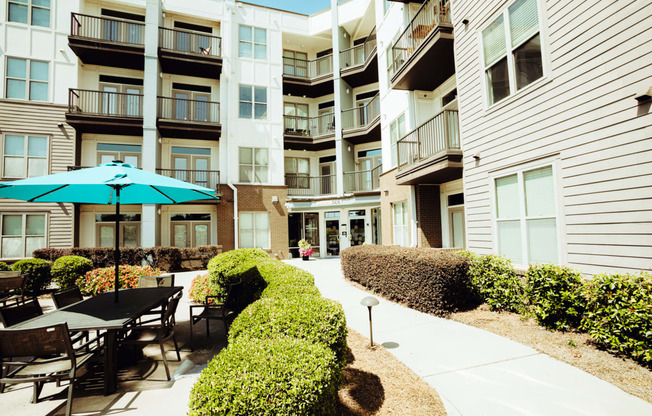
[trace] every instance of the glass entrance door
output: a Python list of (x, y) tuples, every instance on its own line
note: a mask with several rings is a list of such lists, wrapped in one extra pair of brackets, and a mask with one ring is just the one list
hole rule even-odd
[(335, 211), (336, 212), (326, 212), (325, 215), (326, 234), (327, 256), (338, 256), (340, 252), (339, 224), (339, 212)]
[(365, 210), (356, 210), (352, 211), (349, 211), (349, 218), (350, 240), (350, 246), (362, 245), (366, 241), (365, 230)]

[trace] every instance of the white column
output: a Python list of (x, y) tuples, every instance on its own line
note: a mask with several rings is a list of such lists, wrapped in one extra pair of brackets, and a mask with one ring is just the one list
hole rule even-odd
[(340, 35), (338, 13), (338, 0), (331, 0), (332, 36), (333, 64), (334, 100), (335, 136), (336, 154), (336, 172), (337, 194), (342, 196), (344, 192), (343, 171), (343, 163), (344, 161), (342, 135), (342, 121), (341, 114), (342, 106), (341, 102), (342, 98), (340, 70)]

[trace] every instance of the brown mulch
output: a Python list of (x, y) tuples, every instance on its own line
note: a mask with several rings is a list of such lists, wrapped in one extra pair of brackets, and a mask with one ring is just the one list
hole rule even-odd
[(443, 416), (447, 414), (437, 392), (383, 347), (378, 345), (371, 349), (369, 340), (358, 333), (349, 328), (348, 343), (347, 365), (344, 371), (344, 380), (339, 392), (338, 403), (338, 415), (348, 416), (379, 415)]
[(652, 403), (652, 371), (625, 357), (620, 357), (600, 349), (592, 342), (587, 334), (575, 332), (550, 331), (540, 326), (531, 318), (525, 318), (518, 314), (506, 312), (490, 312), (488, 305), (484, 304), (475, 309), (452, 314), (447, 318), (491, 332), (531, 347), (552, 357), (581, 369), (618, 387), (624, 391), (642, 399)]

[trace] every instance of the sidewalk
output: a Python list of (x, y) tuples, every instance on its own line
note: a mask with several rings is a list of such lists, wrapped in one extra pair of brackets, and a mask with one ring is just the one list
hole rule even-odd
[[(652, 405), (621, 390), (581, 370), (552, 358), (531, 348), (482, 330), (456, 322), (421, 313), (379, 298), (380, 304), (373, 308), (374, 342), (383, 345), (399, 359), (437, 390), (450, 416), (469, 416), (482, 415), (509, 416), (513, 415), (544, 416), (584, 415), (589, 416), (652, 416)], [(343, 304), (348, 326), (368, 337), (369, 331), (367, 308), (360, 305), (360, 300), (369, 294), (350, 285), (342, 276), (339, 259), (322, 259), (305, 262), (298, 259), (287, 262), (315, 275), (315, 282), (323, 296), (339, 301)]]

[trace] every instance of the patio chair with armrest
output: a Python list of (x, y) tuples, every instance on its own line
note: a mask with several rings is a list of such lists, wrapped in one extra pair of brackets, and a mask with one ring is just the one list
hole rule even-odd
[[(157, 276), (141, 276), (139, 279), (138, 288), (166, 287), (173, 287), (175, 280), (175, 274), (171, 273)], [(164, 306), (158, 308), (152, 309), (143, 315), (157, 315), (162, 316), (164, 311)], [(176, 323), (174, 320), (173, 322), (175, 325)]]
[(0, 302), (2, 306), (6, 306), (8, 302), (13, 301), (17, 303), (24, 302), (24, 291), (28, 278), (28, 274), (23, 274), (19, 271), (0, 271)]
[(35, 298), (20, 304), (0, 308), (0, 322), (7, 328), (32, 318), (43, 315), (43, 313), (38, 300)]
[(209, 320), (219, 320), (223, 322), (225, 329), (225, 333), (228, 333), (229, 325), (229, 321), (235, 317), (236, 313), (237, 302), (240, 296), (242, 285), (242, 279), (230, 284), (226, 296), (218, 296), (212, 295), (206, 296), (204, 304), (190, 305), (190, 349), (193, 350), (193, 325), (203, 319), (206, 319), (206, 334), (209, 338)]
[[(73, 304), (78, 302), (83, 301), (83, 296), (78, 286), (73, 286), (73, 287), (50, 294), (56, 309), (59, 309)], [(89, 335), (88, 331), (74, 331), (72, 334), (72, 340), (73, 344), (82, 339), (89, 340)], [(100, 331), (96, 331), (98, 346), (99, 346)]]
[(72, 345), (67, 324), (60, 324), (30, 329), (6, 329), (0, 330), (0, 360), (2, 364), (0, 371), (0, 393), (3, 393), (5, 384), (33, 383), (33, 390), (32, 403), (36, 403), (44, 382), (56, 381), (58, 386), (61, 380), (70, 380), (67, 400), (66, 415), (70, 416), (72, 407), (74, 382), (77, 370), (91, 358), (94, 353), (86, 351), (82, 353), (80, 350), (96, 340), (89, 341), (75, 350)]

